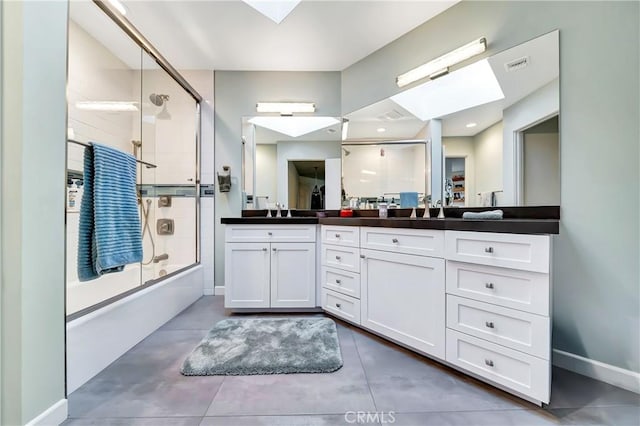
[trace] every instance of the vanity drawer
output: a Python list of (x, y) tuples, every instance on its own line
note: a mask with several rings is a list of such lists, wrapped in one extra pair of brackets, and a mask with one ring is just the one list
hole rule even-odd
[(545, 359), (550, 360), (550, 318), (459, 297), (447, 294), (447, 327), (474, 336)]
[(550, 278), (549, 274), (494, 267), (453, 261), (447, 261), (446, 268), (446, 281), (447, 293), (529, 312), (549, 317), (550, 287)]
[(329, 267), (323, 266), (321, 271), (322, 287), (359, 299), (360, 297), (360, 274)]
[(541, 402), (548, 403), (550, 399), (550, 365), (548, 361), (466, 335), (447, 328), (446, 341), (446, 360), (455, 365)]
[(290, 225), (226, 225), (225, 234), (225, 238), (226, 242), (316, 242), (316, 225), (298, 225), (292, 224)]
[(494, 266), (545, 273), (549, 272), (550, 237), (546, 235), (528, 235), (459, 231), (445, 231), (445, 252), (447, 260), (452, 260)]
[(326, 311), (334, 315), (356, 324), (360, 325), (360, 300), (323, 288), (322, 291), (322, 308)]
[(362, 227), (360, 235), (361, 237), (360, 244), (361, 248), (390, 251), (397, 253), (401, 253), (437, 257), (442, 257), (444, 250), (444, 231), (438, 230), (405, 229), (395, 228), (370, 228)]
[(322, 265), (336, 268), (358, 273), (360, 272), (360, 250), (359, 248), (322, 244), (321, 254)]
[(354, 247), (359, 247), (360, 239), (360, 228), (356, 226), (337, 226), (321, 225), (321, 239), (323, 243)]

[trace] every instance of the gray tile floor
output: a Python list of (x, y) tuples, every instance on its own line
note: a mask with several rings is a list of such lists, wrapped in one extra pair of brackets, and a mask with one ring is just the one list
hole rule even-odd
[[(334, 373), (263, 376), (183, 377), (178, 370), (182, 362), (215, 322), (226, 317), (221, 296), (200, 299), (128, 352), (83, 386), (69, 396), (69, 419), (64, 425), (207, 426), (396, 424), (416, 426), (429, 425), (640, 425), (640, 395), (635, 394), (561, 369), (553, 369), (552, 404), (542, 409), (337, 320), (344, 367)], [(358, 420), (354, 412), (369, 412), (373, 417)]]

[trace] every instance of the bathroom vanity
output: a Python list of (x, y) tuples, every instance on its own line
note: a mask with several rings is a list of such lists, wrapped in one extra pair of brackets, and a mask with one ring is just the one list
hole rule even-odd
[(551, 236), (558, 233), (558, 220), (524, 219), (506, 219), (499, 221), (484, 221), (362, 217), (352, 218), (247, 218), (223, 218), (226, 228), (225, 269), (225, 306), (234, 310), (304, 310), (318, 306), (330, 314), (538, 404), (549, 402), (551, 369)]

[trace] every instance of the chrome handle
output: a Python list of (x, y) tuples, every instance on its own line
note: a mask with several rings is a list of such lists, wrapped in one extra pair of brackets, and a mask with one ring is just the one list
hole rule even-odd
[(271, 232), (266, 233), (269, 235), (267, 236), (271, 236), (274, 234)]
[(485, 364), (488, 366), (492, 367), (494, 366), (494, 362), (493, 361), (489, 359), (485, 359)]
[(361, 254), (360, 257), (361, 259), (365, 259), (365, 255), (363, 254)]
[(336, 303), (336, 307), (339, 309), (341, 309), (341, 304), (340, 303)]
[(335, 238), (340, 238), (340, 234), (336, 233), (335, 236)]
[(269, 250), (265, 247), (266, 248), (262, 248), (262, 252), (263, 251), (265, 252)]
[(335, 256), (336, 261), (337, 260), (341, 260), (341, 256)]
[(494, 323), (489, 321), (486, 321), (485, 324), (486, 327), (489, 328), (493, 329), (494, 327)]
[(397, 238), (393, 238), (392, 241), (394, 243), (398, 243), (398, 239)]
[(493, 253), (494, 251), (493, 247), (489, 246), (490, 247), (487, 247), (483, 250), (487, 253)]
[(275, 252), (278, 250), (276, 248), (272, 248), (272, 251)]
[(336, 284), (341, 284), (341, 280), (339, 279), (337, 279), (335, 280)]
[(494, 284), (490, 282), (486, 283), (485, 282), (485, 287), (488, 289), (494, 289)]

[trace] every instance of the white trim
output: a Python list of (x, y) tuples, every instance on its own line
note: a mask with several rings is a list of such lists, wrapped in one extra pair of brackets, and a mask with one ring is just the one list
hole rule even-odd
[(214, 294), (217, 295), (224, 295), (225, 293), (225, 286), (215, 286), (214, 290)]
[(67, 419), (68, 415), (68, 403), (67, 399), (61, 399), (39, 415), (24, 426), (44, 426), (59, 425)]
[(215, 289), (211, 288), (205, 288), (203, 291), (203, 295), (206, 296), (210, 296), (215, 295)]
[(636, 393), (640, 393), (640, 373), (625, 369), (570, 353), (553, 348), (553, 356), (552, 360), (554, 365), (595, 379)]

